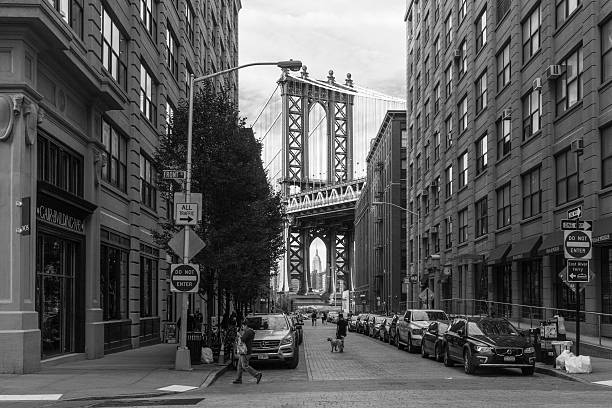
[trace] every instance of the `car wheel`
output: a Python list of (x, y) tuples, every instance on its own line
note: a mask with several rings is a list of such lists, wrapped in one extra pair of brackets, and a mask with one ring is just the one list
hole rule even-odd
[(428, 358), (429, 356), (425, 349), (424, 343), (422, 340), (421, 345), (421, 354), (422, 358)]
[(407, 340), (407, 350), (409, 353), (413, 353), (415, 352), (415, 348), (412, 344), (412, 341), (410, 333)]
[(476, 372), (476, 368), (471, 358), (471, 353), (467, 350), (465, 350), (463, 355), (464, 363), (464, 369), (465, 373), (471, 375), (475, 373)]
[(448, 348), (447, 346), (445, 349), (443, 361), (445, 366), (448, 367), (452, 367), (454, 364), (450, 357), (450, 356)]
[(535, 371), (535, 367), (531, 366), (533, 367), (527, 367), (521, 368), (522, 374), (524, 376), (531, 376), (533, 375)]
[(292, 359), (288, 362), (286, 366), (290, 369), (294, 369), (298, 366), (299, 362), (299, 348), (296, 347), (294, 351), (294, 355)]
[(398, 336), (397, 334), (395, 339), (397, 347), (399, 350), (403, 350), (404, 348), (405, 347), (401, 344), (399, 334)]
[(435, 359), (438, 363), (439, 362), (443, 361), (443, 357), (440, 349), (440, 345), (436, 343), (434, 351)]

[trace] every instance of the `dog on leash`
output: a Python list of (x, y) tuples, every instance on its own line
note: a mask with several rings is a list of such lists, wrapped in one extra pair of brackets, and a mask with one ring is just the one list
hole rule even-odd
[(338, 352), (343, 352), (343, 341), (340, 339), (333, 339), (329, 337), (328, 336), (327, 341), (329, 341), (331, 345), (331, 352), (337, 351)]

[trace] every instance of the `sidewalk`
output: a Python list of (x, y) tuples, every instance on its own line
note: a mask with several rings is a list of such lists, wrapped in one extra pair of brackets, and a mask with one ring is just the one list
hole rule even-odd
[(588, 374), (569, 374), (563, 370), (558, 370), (554, 368), (554, 365), (549, 365), (542, 363), (536, 363), (536, 372), (547, 375), (559, 377), (587, 384), (595, 383), (601, 385), (612, 386), (612, 360), (604, 358), (591, 357), (592, 373)]
[[(60, 400), (108, 398), (122, 396), (153, 396), (185, 391), (210, 385), (228, 366), (220, 364), (205, 364), (193, 365), (193, 371), (174, 371), (176, 344), (159, 344), (108, 355), (103, 358), (94, 360), (83, 360), (44, 368), (38, 373), (22, 375), (0, 375), (0, 401), (7, 399), (6, 395), (20, 395), (61, 394)], [(181, 386), (164, 389), (170, 386)]]

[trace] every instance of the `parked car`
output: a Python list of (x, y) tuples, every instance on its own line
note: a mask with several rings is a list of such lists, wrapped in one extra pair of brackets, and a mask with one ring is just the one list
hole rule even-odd
[(446, 341), (444, 356), (444, 362), (445, 366), (451, 366), (456, 362), (463, 364), (465, 372), (473, 375), (479, 367), (497, 367), (520, 368), (524, 375), (533, 375), (535, 368), (535, 350), (532, 343), (508, 321), (503, 318), (479, 317), (468, 317), (455, 320), (444, 336)]
[(430, 356), (434, 357), (437, 362), (442, 362), (445, 345), (444, 334), (450, 326), (450, 321), (432, 321), (422, 335), (421, 346), (421, 353), (422, 357), (426, 358)]
[(369, 336), (374, 338), (378, 338), (380, 337), (380, 333), (381, 327), (384, 323), (386, 319), (386, 317), (381, 315), (374, 315), (369, 321), (370, 330), (369, 331)]
[(303, 342), (303, 320), (298, 317), (296, 314), (291, 317), (291, 321), (296, 331), (297, 338), (298, 340), (298, 344), (302, 344)]
[(367, 314), (362, 320), (362, 334), (364, 334), (368, 336), (370, 335), (370, 322), (372, 318), (373, 320), (374, 315), (372, 314)]
[(431, 321), (449, 320), (445, 312), (441, 310), (421, 309), (408, 309), (402, 318), (398, 320), (397, 327), (397, 347), (402, 350), (405, 345), (407, 350), (412, 353), (417, 351), (421, 344), (422, 336), (423, 331), (428, 327)]
[(389, 344), (393, 344), (397, 346), (396, 342), (397, 336), (397, 323), (400, 318), (400, 316), (396, 314), (394, 314), (394, 315), (389, 318), (391, 319), (387, 319), (386, 324), (386, 329), (387, 341)]
[(357, 323), (358, 319), (358, 316), (356, 315), (352, 315), (348, 321), (348, 331), (351, 332), (355, 332), (356, 330)]
[(367, 313), (363, 313), (359, 315), (358, 316), (358, 320), (356, 326), (356, 332), (359, 333), (365, 333), (365, 327), (367, 320), (368, 315)]
[(339, 312), (335, 311), (329, 311), (327, 315), (327, 321), (333, 323), (337, 323), (338, 319)]
[[(252, 344), (252, 353), (251, 361), (272, 361), (284, 363), (286, 367), (293, 369), (297, 367), (299, 362), (299, 341), (297, 332), (288, 316), (282, 313), (272, 314), (257, 313), (246, 315), (246, 324), (256, 332)], [(233, 363), (234, 367), (237, 365), (238, 354), (235, 352), (235, 359)]]

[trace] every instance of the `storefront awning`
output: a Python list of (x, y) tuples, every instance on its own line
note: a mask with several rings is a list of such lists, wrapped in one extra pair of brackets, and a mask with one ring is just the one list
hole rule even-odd
[(499, 263), (506, 257), (512, 246), (511, 244), (502, 244), (504, 245), (500, 245), (495, 248), (489, 253), (489, 257), (488, 261), (490, 264)]
[(592, 239), (593, 244), (596, 245), (598, 244), (601, 245), (612, 242), (612, 217), (608, 217), (596, 220), (593, 226)]
[(563, 252), (563, 244), (564, 236), (563, 231), (558, 230), (546, 235), (543, 239), (542, 245), (540, 247), (539, 251), (541, 255), (549, 255), (561, 253)]
[(471, 253), (467, 253), (463, 254), (457, 254), (454, 259), (455, 262), (468, 262), (472, 261), (475, 262), (479, 262), (484, 260), (484, 256), (479, 254)]
[(532, 257), (537, 255), (536, 251), (537, 251), (542, 242), (542, 236), (538, 236), (536, 237), (524, 239), (512, 245), (512, 249), (510, 251), (507, 255), (508, 259), (513, 261)]

